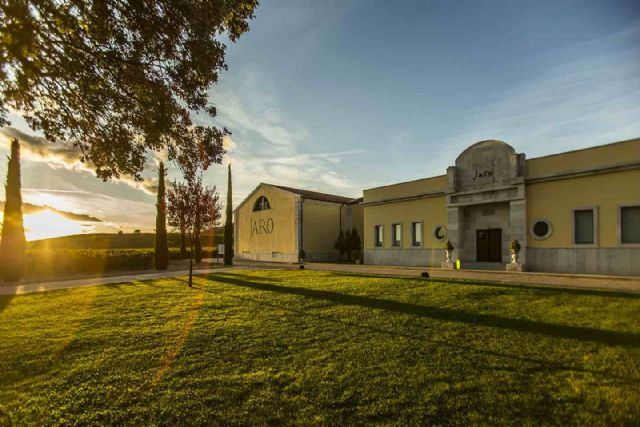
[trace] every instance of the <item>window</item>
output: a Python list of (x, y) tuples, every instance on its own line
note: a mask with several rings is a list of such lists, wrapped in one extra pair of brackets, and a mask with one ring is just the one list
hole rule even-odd
[(551, 225), (549, 221), (542, 219), (538, 219), (540, 220), (535, 220), (532, 226), (530, 231), (535, 240), (543, 240), (548, 238), (552, 233), (552, 229)]
[(263, 196), (260, 196), (256, 201), (254, 205), (253, 211), (260, 211), (267, 210), (271, 209), (270, 204), (267, 198)]
[(422, 223), (420, 222), (413, 222), (412, 225), (411, 233), (412, 237), (412, 246), (421, 246), (422, 244)]
[(434, 227), (433, 233), (433, 237), (434, 237), (436, 241), (444, 241), (447, 235), (446, 227), (445, 227), (441, 225), (438, 225)]
[(574, 210), (574, 240), (576, 244), (591, 244), (595, 243), (595, 220), (594, 209), (582, 209), (578, 210)]
[(383, 229), (382, 225), (376, 225), (374, 228), (374, 238), (375, 246), (378, 247), (382, 247), (383, 241)]
[(621, 243), (640, 243), (640, 206), (620, 207), (620, 224), (621, 228), (620, 233), (621, 239)]
[(400, 246), (401, 244), (401, 224), (392, 224), (392, 245), (395, 246)]

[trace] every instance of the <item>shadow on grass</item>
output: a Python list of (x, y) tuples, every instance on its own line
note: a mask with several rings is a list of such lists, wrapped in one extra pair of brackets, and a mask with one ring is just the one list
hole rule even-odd
[[(368, 325), (364, 326), (357, 323), (344, 320), (334, 316), (312, 313), (308, 310), (302, 310), (286, 305), (272, 303), (261, 299), (237, 295), (225, 295), (228, 297), (262, 306), (285, 310), (301, 316), (312, 316), (317, 319), (338, 324), (347, 327), (361, 330), (366, 333), (373, 333), (414, 340), (433, 345), (450, 348), (459, 351), (513, 360), (536, 365), (536, 368), (528, 368), (527, 371), (531, 372), (544, 370), (550, 372), (571, 371), (603, 376), (610, 380), (615, 380), (622, 384), (635, 384), (640, 383), (640, 379), (626, 376), (622, 377), (614, 374), (608, 370), (601, 370), (587, 369), (537, 358), (522, 356), (486, 349), (482, 349), (458, 343), (430, 338), (423, 335), (399, 332)], [(193, 289), (215, 294), (220, 293), (202, 286), (194, 286)]]
[(337, 304), (358, 306), (420, 317), (516, 331), (539, 334), (560, 338), (635, 348), (640, 348), (640, 334), (626, 332), (610, 331), (587, 327), (563, 325), (532, 320), (507, 318), (491, 314), (473, 313), (461, 310), (427, 306), (337, 292), (263, 283), (238, 279), (232, 275), (214, 274), (208, 274), (206, 278), (217, 282), (259, 290), (295, 295), (307, 298), (326, 300)]
[(14, 296), (15, 295), (4, 295), (0, 296), (0, 312), (1, 314), (10, 303)]
[(378, 275), (354, 273), (336, 272), (332, 274), (337, 277), (351, 277), (360, 278), (383, 279), (393, 278), (394, 279), (406, 279), (423, 282), (426, 284), (434, 284), (438, 283), (494, 287), (498, 287), (514, 289), (525, 291), (533, 290), (552, 294), (556, 293), (576, 295), (614, 297), (619, 298), (640, 299), (640, 293), (623, 292), (610, 290), (582, 289), (564, 287), (559, 287), (554, 285), (524, 284), (504, 282), (496, 282), (479, 280), (446, 278), (433, 278), (425, 279), (415, 276)]

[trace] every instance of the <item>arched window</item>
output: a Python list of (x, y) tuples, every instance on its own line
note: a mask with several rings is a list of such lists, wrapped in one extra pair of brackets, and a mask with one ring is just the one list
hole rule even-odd
[(263, 196), (260, 196), (256, 201), (254, 205), (253, 211), (258, 211), (269, 210), (270, 208), (270, 204), (267, 198)]

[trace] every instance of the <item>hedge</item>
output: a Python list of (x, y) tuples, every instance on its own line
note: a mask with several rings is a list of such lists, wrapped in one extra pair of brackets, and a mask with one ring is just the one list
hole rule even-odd
[[(27, 277), (57, 276), (71, 274), (94, 273), (128, 270), (144, 270), (153, 269), (153, 261), (154, 251), (150, 249), (124, 249), (108, 250), (86, 249), (63, 249), (59, 250), (26, 250), (26, 265), (25, 272)], [(170, 259), (175, 260), (180, 259), (179, 249), (171, 248), (169, 254)], [(202, 250), (205, 258), (215, 257), (215, 249), (208, 248)]]

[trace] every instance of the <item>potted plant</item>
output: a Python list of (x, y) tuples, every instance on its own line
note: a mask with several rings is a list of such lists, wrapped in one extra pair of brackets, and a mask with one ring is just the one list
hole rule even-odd
[(447, 240), (445, 253), (446, 257), (446, 263), (450, 263), (451, 261), (451, 253), (455, 248), (452, 243), (448, 240)]
[(300, 249), (299, 254), (299, 259), (300, 269), (304, 269), (304, 263), (306, 255), (305, 251), (302, 249)]
[(521, 249), (521, 245), (517, 239), (515, 239), (511, 242), (510, 249), (512, 255), (512, 259), (511, 263), (514, 264), (519, 264), (519, 254)]

